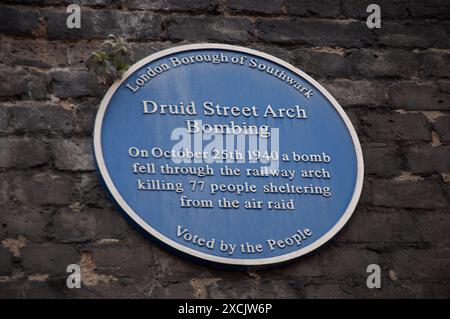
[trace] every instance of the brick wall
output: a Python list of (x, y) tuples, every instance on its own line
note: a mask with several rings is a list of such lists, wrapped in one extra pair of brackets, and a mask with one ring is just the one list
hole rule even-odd
[[(445, 0), (420, 1), (376, 0), (382, 10), (382, 28), (369, 30), (365, 24), (365, 6), (374, 1), (276, 0), (271, 1), (209, 0), (42, 0), (11, 0), (0, 3), (0, 277), (0, 297), (138, 297), (215, 297), (345, 297), (450, 297), (450, 4)], [(97, 49), (110, 32), (129, 39), (133, 62), (161, 49), (187, 43), (214, 42), (236, 44), (268, 52), (290, 62), (315, 78), (334, 94), (351, 118), (363, 146), (366, 170), (364, 191), (356, 212), (344, 229), (317, 253), (280, 268), (254, 271), (226, 271), (198, 265), (172, 255), (151, 242), (130, 226), (115, 209), (100, 186), (93, 162), (91, 145), (94, 115), (105, 90), (86, 69), (85, 62), (91, 51)], [(68, 3), (82, 3), (82, 28), (78, 30), (65, 28)], [(66, 265), (79, 262), (83, 271), (82, 289), (66, 288)], [(382, 267), (382, 290), (366, 288), (366, 266), (373, 262)]]

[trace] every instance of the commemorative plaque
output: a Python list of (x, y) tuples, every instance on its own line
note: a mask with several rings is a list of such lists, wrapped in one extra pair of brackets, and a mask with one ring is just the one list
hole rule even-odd
[(199, 260), (230, 266), (260, 266), (282, 263), (311, 252), (326, 242), (341, 229), (353, 213), (361, 192), (363, 177), (363, 160), (358, 138), (346, 114), (333, 97), (316, 81), (295, 67), (271, 55), (238, 46), (214, 44), (197, 44), (177, 47), (153, 54), (132, 66), (123, 77), (110, 88), (100, 106), (95, 123), (94, 138), (95, 157), (103, 182), (114, 200), (127, 216), (150, 236), (176, 251)]

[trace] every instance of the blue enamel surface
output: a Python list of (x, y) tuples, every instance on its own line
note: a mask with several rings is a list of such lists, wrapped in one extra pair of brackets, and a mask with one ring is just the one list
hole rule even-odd
[[(353, 195), (357, 176), (357, 163), (355, 149), (349, 132), (342, 118), (325, 96), (304, 79), (280, 65), (251, 54), (216, 49), (196, 51), (207, 54), (244, 55), (284, 71), (288, 75), (312, 89), (315, 95), (309, 100), (291, 86), (271, 75), (245, 66), (228, 63), (219, 64), (199, 63), (174, 68), (159, 75), (144, 85), (135, 94), (124, 86), (128, 83), (133, 83), (149, 66), (154, 67), (164, 62), (170, 65), (170, 55), (151, 62), (132, 74), (114, 93), (107, 108), (102, 125), (101, 143), (105, 164), (115, 186), (128, 205), (149, 225), (165, 236), (180, 244), (211, 255), (241, 259), (274, 257), (293, 252), (312, 244), (330, 230), (337, 222), (345, 211)], [(265, 177), (224, 177), (219, 175), (219, 168), (225, 164), (208, 164), (215, 169), (215, 176), (206, 178), (183, 176), (141, 175), (142, 179), (161, 179), (172, 182), (184, 182), (184, 193), (157, 191), (136, 191), (136, 174), (131, 173), (133, 162), (176, 165), (171, 160), (132, 158), (126, 154), (130, 146), (150, 149), (155, 146), (170, 150), (176, 142), (170, 139), (172, 129), (185, 126), (186, 119), (201, 119), (205, 123), (228, 123), (231, 119), (238, 123), (265, 125), (280, 129), (280, 154), (292, 152), (314, 154), (325, 152), (333, 158), (330, 163), (280, 163), (280, 169), (314, 169), (324, 168), (331, 172), (331, 179), (325, 180), (301, 178), (298, 171), (293, 182), (283, 178)], [(211, 195), (207, 192), (191, 192), (188, 180), (200, 180), (217, 183), (252, 183), (260, 187), (270, 182), (277, 184), (289, 183), (302, 186), (314, 185), (331, 187), (332, 196), (328, 198), (318, 195), (276, 195), (263, 193), (238, 195), (228, 194)], [(304, 228), (312, 229), (312, 236), (300, 246), (293, 246), (255, 254), (245, 254), (239, 251), (231, 256), (217, 249), (212, 250), (189, 243), (176, 236), (177, 224), (186, 227), (191, 233), (198, 234), (207, 239), (223, 240), (228, 243), (239, 244), (247, 242), (254, 244), (264, 244), (267, 239), (283, 239)], [(308, 119), (280, 119), (203, 116), (201, 105), (206, 100), (229, 106), (257, 105), (261, 113), (269, 103), (275, 108), (299, 105), (307, 111)], [(295, 211), (231, 209), (226, 210), (217, 208), (209, 209), (179, 208), (179, 198), (182, 194), (192, 199), (218, 199), (224, 196), (230, 200), (239, 199), (241, 203), (254, 198), (260, 200), (277, 200), (293, 198), (295, 203)], [(165, 104), (195, 101), (199, 115), (195, 117), (162, 115), (158, 114), (146, 115), (142, 113), (141, 100), (152, 100)], [(261, 164), (235, 163), (227, 166), (244, 169), (250, 167), (259, 168)], [(193, 55), (193, 50), (174, 54), (178, 57)], [(176, 164), (190, 166), (203, 164)]]

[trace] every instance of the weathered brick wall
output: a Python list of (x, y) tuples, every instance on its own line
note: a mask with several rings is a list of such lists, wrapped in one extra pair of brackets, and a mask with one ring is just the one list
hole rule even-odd
[[(266, 1), (212, 0), (41, 0), (3, 0), (0, 8), (0, 297), (7, 297), (267, 297), (450, 297), (450, 3), (445, 0), (420, 1), (386, 0), (369, 1), (281, 0)], [(227, 271), (201, 266), (172, 255), (151, 242), (131, 227), (114, 207), (99, 184), (92, 157), (92, 133), (94, 116), (105, 90), (86, 69), (85, 62), (92, 50), (97, 49), (110, 32), (129, 40), (134, 62), (161, 49), (186, 43), (205, 42), (231, 43), (262, 50), (288, 61), (314, 77), (334, 94), (351, 118), (363, 146), (366, 170), (364, 191), (356, 212), (344, 229), (317, 253), (280, 268), (254, 271)], [(82, 29), (67, 29), (65, 8), (68, 3), (82, 3)], [(66, 284), (66, 265), (79, 262), (83, 271), (82, 289), (67, 289)], [(380, 4), (382, 11), (382, 28), (369, 30), (365, 24), (367, 5), (370, 1)], [(373, 262), (382, 267), (382, 290), (366, 288), (366, 266)]]

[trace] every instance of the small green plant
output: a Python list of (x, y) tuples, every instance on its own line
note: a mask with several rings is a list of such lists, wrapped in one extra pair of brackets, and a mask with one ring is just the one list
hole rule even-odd
[(87, 62), (88, 69), (94, 72), (99, 82), (105, 85), (111, 85), (116, 80), (121, 78), (123, 74), (129, 67), (130, 58), (129, 55), (128, 43), (122, 37), (118, 37), (112, 34), (109, 34), (108, 39), (103, 42), (100, 50), (92, 52), (90, 57)]

